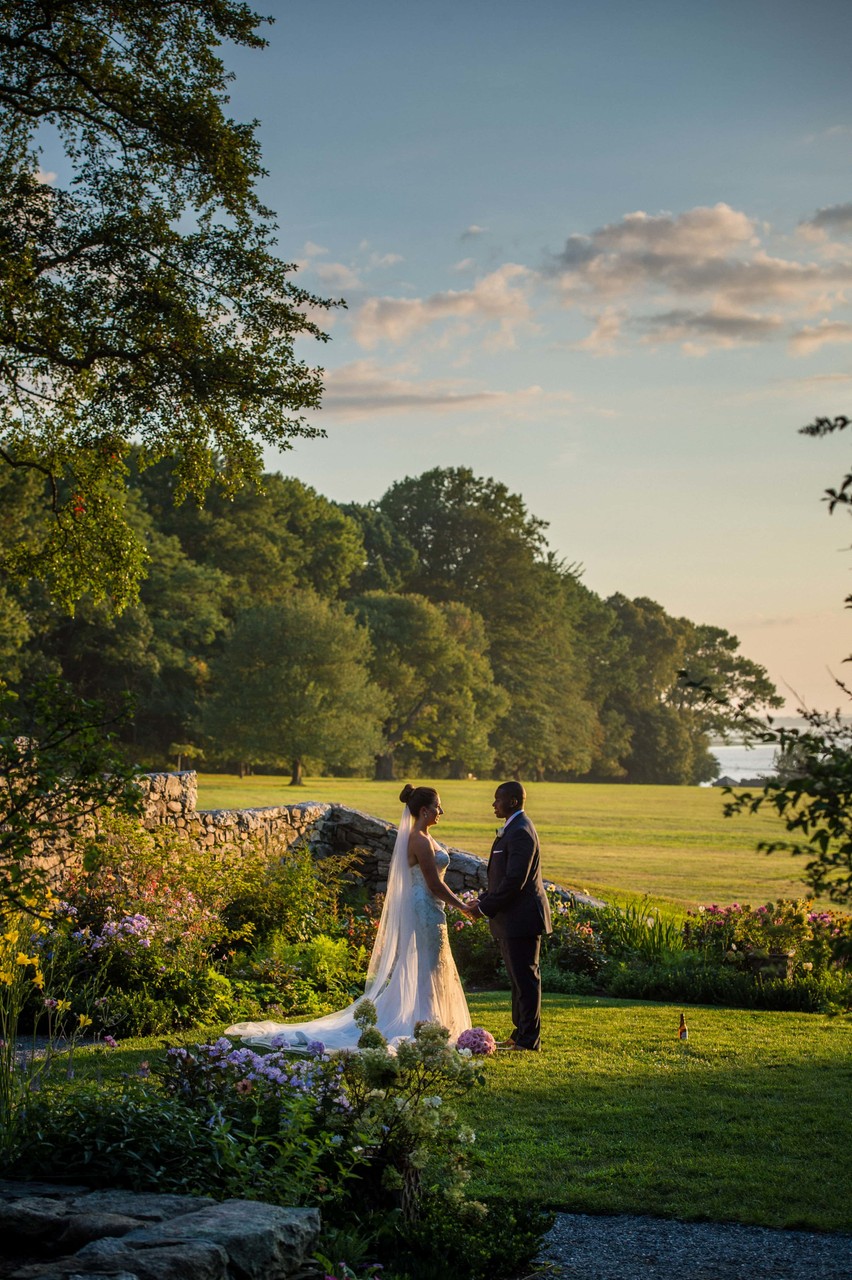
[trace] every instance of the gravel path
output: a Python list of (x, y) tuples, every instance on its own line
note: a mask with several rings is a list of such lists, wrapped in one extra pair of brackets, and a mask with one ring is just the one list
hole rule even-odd
[(688, 1223), (638, 1216), (605, 1217), (557, 1213), (557, 1221), (545, 1240), (545, 1249), (537, 1262), (554, 1264), (553, 1275), (569, 1280), (667, 1280), (676, 1275), (694, 1280), (852, 1280), (852, 1236), (779, 1230), (730, 1224)]

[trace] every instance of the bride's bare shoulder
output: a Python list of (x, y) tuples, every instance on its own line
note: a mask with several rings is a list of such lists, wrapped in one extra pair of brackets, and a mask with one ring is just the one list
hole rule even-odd
[(433, 851), (432, 844), (428, 836), (418, 831), (413, 831), (409, 837), (408, 852), (409, 865), (413, 866), (417, 862), (421, 862), (424, 857), (433, 856)]

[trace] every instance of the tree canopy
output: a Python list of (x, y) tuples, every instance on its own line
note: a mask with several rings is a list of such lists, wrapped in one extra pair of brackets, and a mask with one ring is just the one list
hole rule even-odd
[(88, 592), (121, 608), (134, 598), (149, 554), (127, 511), (128, 453), (136, 442), (141, 464), (172, 458), (177, 495), (202, 495), (214, 480), (229, 494), (261, 474), (263, 445), (286, 448), (293, 436), (319, 434), (302, 413), (319, 405), (322, 373), (294, 356), (297, 336), (326, 337), (313, 316), (331, 304), (296, 287), (291, 267), (275, 253), (275, 223), (255, 190), (263, 172), (254, 123), (238, 123), (228, 116), (228, 74), (218, 52), (224, 42), (260, 50), (259, 15), (233, 0), (0, 0), (0, 460), (38, 477), (41, 501), (24, 538), (3, 552), (5, 574), (40, 577), (66, 609)]
[(213, 695), (207, 706), (204, 724), (221, 749), (241, 761), (292, 765), (291, 783), (300, 785), (305, 759), (346, 767), (364, 767), (378, 749), (384, 700), (381, 689), (370, 682), (367, 667), (370, 645), (366, 632), (339, 606), (305, 590), (281, 599), (277, 604), (252, 606), (240, 615), (224, 648), (212, 666)]
[[(391, 488), (394, 503), (341, 507), (292, 477), (265, 475), (261, 489), (245, 488), (231, 500), (214, 490), (203, 507), (177, 500), (175, 475), (164, 461), (140, 471), (131, 452), (126, 512), (151, 561), (137, 601), (119, 614), (91, 594), (81, 597), (73, 616), (56, 605), (42, 584), (9, 579), (0, 595), (0, 661), (18, 686), (43, 673), (62, 673), (82, 696), (117, 705), (125, 691), (135, 695), (135, 710), (120, 732), (132, 761), (158, 768), (174, 757), (173, 744), (194, 744), (213, 768), (236, 762), (277, 769), (306, 758), (312, 768), (374, 769), (446, 776), (495, 773), (518, 777), (693, 783), (716, 775), (709, 740), (733, 724), (736, 699), (773, 706), (776, 694), (762, 667), (741, 656), (736, 638), (719, 628), (671, 616), (657, 602), (618, 595), (603, 600), (546, 547), (540, 522), (505, 487), (467, 472), (426, 472), (421, 515), (432, 504), (430, 527), (419, 529), (400, 493), (419, 494), (417, 478)], [(26, 472), (0, 470), (0, 523), (25, 532), (37, 515), (40, 493)], [(352, 751), (344, 750), (329, 709), (331, 694), (340, 699), (340, 723), (351, 723), (342, 684), (324, 655), (334, 651), (353, 688), (372, 690), (373, 709), (363, 700), (359, 714), (374, 736), (352, 731)], [(331, 646), (333, 624), (352, 642), (341, 650)], [(720, 695), (712, 705), (701, 692), (708, 685)], [(297, 732), (295, 710), (301, 699), (305, 709)], [(313, 714), (316, 731), (309, 739), (305, 725)]]

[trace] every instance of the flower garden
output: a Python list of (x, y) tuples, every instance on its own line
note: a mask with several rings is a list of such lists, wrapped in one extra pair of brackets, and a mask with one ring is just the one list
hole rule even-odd
[[(499, 1215), (469, 1185), (480, 1156), (468, 1115), (471, 1097), (491, 1081), (492, 1030), (476, 1027), (450, 1047), (445, 1029), (425, 1023), (395, 1054), (387, 1049), (368, 1000), (360, 1005), (361, 1053), (330, 1056), (318, 1042), (299, 1054), (285, 1045), (261, 1054), (207, 1030), (246, 1017), (310, 1018), (343, 1006), (361, 991), (381, 901), (361, 892), (345, 858), (314, 863), (307, 851), (202, 852), (169, 828), (146, 831), (135, 820), (111, 815), (52, 893), (29, 898), (5, 912), (0, 939), (0, 1034), (3, 1173), (17, 1178), (62, 1176), (92, 1185), (241, 1197), (322, 1208), (324, 1231), (320, 1251), (328, 1276), (368, 1276), (380, 1261), (393, 1277), (507, 1276), (534, 1257), (550, 1216), (538, 1201), (502, 1200)], [(601, 996), (835, 1015), (852, 1006), (852, 918), (811, 908), (807, 901), (705, 906), (679, 920), (647, 900), (595, 909), (554, 893), (554, 931), (542, 950), (544, 992), (577, 997)], [(505, 985), (486, 923), (447, 913), (456, 961), (469, 990), (498, 990)], [(139, 1035), (158, 1037), (161, 1046), (124, 1073), (113, 1068), (121, 1044)]]

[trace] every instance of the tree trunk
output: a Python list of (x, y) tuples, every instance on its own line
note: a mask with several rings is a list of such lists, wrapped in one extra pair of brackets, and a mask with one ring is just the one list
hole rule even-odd
[(394, 765), (394, 759), (392, 751), (387, 753), (375, 755), (375, 765), (374, 780), (380, 780), (387, 781), (394, 780), (395, 776)]
[(303, 764), (301, 759), (297, 758), (292, 762), (292, 774), (289, 786), (302, 786)]

